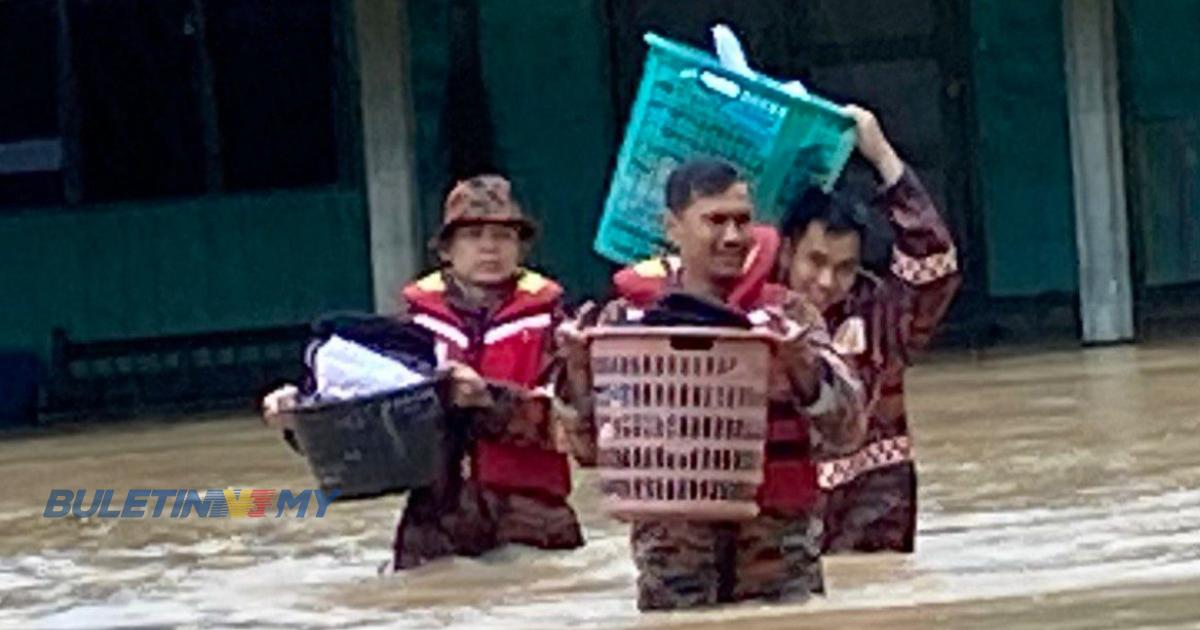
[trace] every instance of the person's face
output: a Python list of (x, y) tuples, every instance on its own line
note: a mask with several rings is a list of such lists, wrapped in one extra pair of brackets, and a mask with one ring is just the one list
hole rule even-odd
[(522, 245), (518, 228), (510, 225), (496, 223), (465, 224), (454, 229), (448, 240), (441, 248), (440, 256), (457, 278), (467, 283), (484, 286), (499, 284), (510, 280), (517, 272), (521, 257)]
[(746, 257), (751, 246), (749, 227), (753, 217), (753, 205), (745, 182), (737, 182), (721, 194), (709, 196), (697, 197), (679, 213), (667, 212), (667, 236), (677, 247), (684, 267), (707, 277), (716, 284), (730, 284), (741, 277)]
[(861, 245), (859, 235), (853, 231), (830, 233), (825, 222), (817, 220), (811, 222), (799, 238), (789, 239), (784, 248), (788, 287), (805, 297), (820, 309), (825, 310), (845, 300), (853, 285), (859, 269)]

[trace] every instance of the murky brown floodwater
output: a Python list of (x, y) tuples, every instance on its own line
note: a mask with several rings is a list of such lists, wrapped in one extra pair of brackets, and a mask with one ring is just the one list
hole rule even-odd
[(584, 515), (590, 545), (578, 552), (551, 554), (509, 549), (480, 560), (450, 560), (405, 575), (376, 577), (376, 566), (390, 557), (390, 538), (401, 501), (394, 498), (332, 506), (326, 519), (48, 520), (41, 515), (50, 488), (219, 487), (310, 487), (306, 465), (252, 417), (163, 426), (144, 424), (1, 441), (0, 459), (0, 627), (84, 628), (122, 626), (317, 627), (637, 627), (850, 628), (875, 626), (895, 628), (1200, 628), (1200, 341), (1157, 347), (1130, 347), (1027, 355), (983, 361), (943, 360), (913, 371), (910, 403), (920, 457), (922, 514), (916, 555), (839, 558), (827, 561), (830, 595), (802, 606), (745, 605), (701, 613), (640, 615), (634, 607), (633, 574), (623, 527), (597, 514), (589, 476), (582, 477), (574, 499)]

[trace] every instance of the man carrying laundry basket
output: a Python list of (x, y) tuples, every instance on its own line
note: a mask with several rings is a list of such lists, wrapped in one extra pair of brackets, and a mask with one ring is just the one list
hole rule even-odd
[[(852, 452), (863, 436), (861, 384), (850, 368), (833, 352), (819, 312), (782, 287), (763, 283), (747, 288), (742, 281), (753, 242), (750, 226), (754, 210), (747, 184), (732, 166), (720, 161), (701, 160), (684, 164), (671, 174), (666, 185), (668, 238), (678, 247), (678, 264), (655, 259), (615, 278), (621, 297), (559, 330), (576, 417), (564, 419), (567, 440), (581, 463), (594, 463), (600, 455), (591, 361), (585, 332), (656, 318), (660, 323), (672, 317), (703, 323), (706, 317), (725, 322), (740, 318), (750, 327), (772, 333), (779, 340), (770, 377), (763, 479), (751, 501), (757, 502), (756, 517), (735, 521), (696, 520), (687, 518), (633, 518), (631, 544), (638, 571), (638, 607), (643, 610), (686, 608), (757, 598), (790, 599), (823, 592), (820, 552), (822, 498), (815, 481), (815, 458)], [(669, 311), (680, 303), (687, 312)]]

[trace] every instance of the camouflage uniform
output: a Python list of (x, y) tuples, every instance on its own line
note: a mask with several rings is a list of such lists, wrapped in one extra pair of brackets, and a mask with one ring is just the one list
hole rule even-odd
[(631, 545), (638, 574), (638, 607), (642, 610), (682, 609), (757, 598), (772, 600), (802, 599), (811, 594), (824, 594), (824, 584), (820, 561), (821, 519), (811, 513), (790, 516), (765, 514), (745, 523), (717, 523), (678, 521), (637, 521), (631, 529)]
[[(515, 543), (546, 549), (571, 549), (584, 545), (582, 532), (575, 513), (564, 498), (531, 492), (498, 492), (485, 487), (480, 490), (481, 496), (496, 524), (496, 536), (498, 544)], [(492, 385), (491, 389), (494, 406), (479, 413), (474, 425), (477, 438), (500, 440), (507, 443), (540, 448), (550, 452), (558, 448), (551, 432), (548, 407), (541, 400), (531, 399), (517, 389)], [(549, 366), (553, 352), (552, 345), (547, 348), (546, 361)]]

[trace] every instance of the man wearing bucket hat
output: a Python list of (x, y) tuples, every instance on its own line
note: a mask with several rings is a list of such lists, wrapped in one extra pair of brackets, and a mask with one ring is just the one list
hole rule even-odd
[[(858, 151), (873, 167), (882, 186), (873, 199), (841, 189), (831, 195), (812, 189), (791, 205), (782, 223), (781, 269), (788, 287), (807, 296), (823, 313), (834, 332), (835, 347), (860, 372), (868, 393), (868, 437), (861, 450), (820, 463), (819, 482), (827, 494), (825, 545), (828, 552), (913, 551), (916, 526), (916, 477), (904, 403), (904, 374), (913, 354), (926, 347), (961, 282), (955, 246), (948, 228), (920, 181), (898, 156), (873, 113), (854, 105), (845, 109), (857, 122)], [(869, 236), (872, 214), (888, 221), (895, 237), (879, 275), (859, 264)]]
[(638, 572), (638, 607), (643, 610), (687, 608), (758, 598), (801, 598), (824, 590), (820, 561), (821, 497), (815, 479), (815, 456), (836, 456), (856, 449), (862, 437), (862, 389), (854, 372), (833, 351), (820, 314), (780, 285), (745, 281), (748, 272), (760, 275), (751, 261), (753, 204), (746, 183), (732, 166), (716, 160), (697, 160), (678, 167), (667, 181), (667, 233), (680, 252), (673, 262), (653, 259), (615, 277), (619, 299), (563, 325), (559, 332), (576, 416), (564, 417), (565, 435), (581, 464), (595, 463), (598, 455), (588, 351), (584, 327), (644, 322), (670, 304), (682, 304), (690, 311), (676, 315), (685, 321), (727, 320), (730, 312), (752, 326), (775, 333), (780, 340), (771, 379), (764, 480), (757, 493), (758, 517), (742, 522), (643, 519), (632, 522), (631, 545)]
[(402, 289), (401, 295), (405, 316), (436, 335), (438, 360), (453, 374), (458, 405), (471, 408), (471, 431), (466, 479), (460, 477), (457, 461), (444, 486), (424, 500), (413, 496), (397, 530), (394, 567), (407, 568), (448, 553), (473, 555), (496, 545), (516, 543), (549, 549), (569, 549), (584, 544), (576, 515), (566, 500), (571, 488), (567, 457), (557, 451), (549, 420), (551, 403), (546, 381), (554, 353), (552, 330), (562, 321), (561, 288), (552, 280), (519, 266), (538, 230), (513, 197), (510, 182), (497, 175), (481, 175), (458, 183), (445, 199), (443, 224), (432, 245), (443, 266)]
[[(552, 330), (562, 321), (561, 288), (553, 281), (519, 265), (536, 234), (536, 225), (523, 214), (505, 177), (483, 174), (458, 183), (445, 199), (443, 224), (430, 245), (441, 262), (439, 269), (402, 288), (396, 317), (433, 333), (438, 366), (449, 374), (451, 418), (447, 425), (445, 468), (431, 486), (412, 490), (397, 529), (392, 567), (405, 570), (448, 555), (476, 556), (509, 542), (548, 549), (570, 549), (584, 544), (576, 515), (566, 500), (571, 488), (567, 457), (558, 452), (550, 422), (551, 396), (545, 387), (554, 353)], [(263, 407), (269, 415), (296, 403), (296, 388), (284, 388), (268, 396)]]

